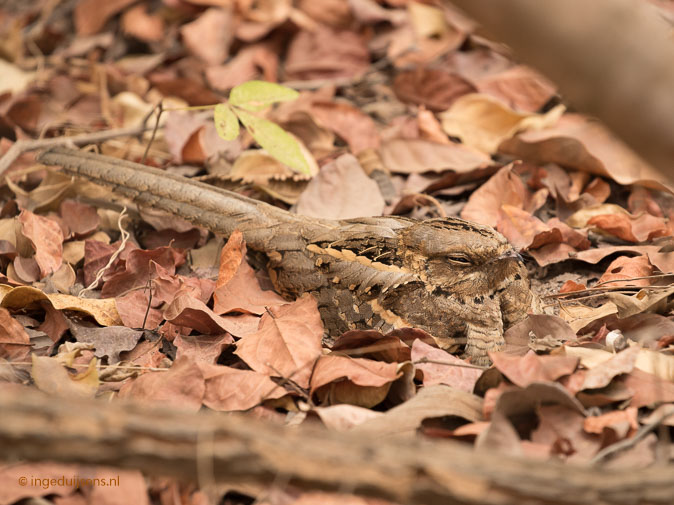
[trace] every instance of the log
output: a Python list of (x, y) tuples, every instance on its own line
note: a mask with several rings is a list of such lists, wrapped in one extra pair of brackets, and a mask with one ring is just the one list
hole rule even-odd
[(324, 429), (292, 428), (253, 419), (246, 415), (209, 412), (196, 413), (122, 402), (107, 403), (91, 399), (53, 398), (28, 388), (5, 386), (0, 391), (0, 458), (9, 461), (48, 461), (110, 466), (140, 470), (147, 475), (164, 475), (198, 483), (269, 485), (274, 481), (287, 483), (300, 489), (344, 492), (389, 500), (403, 504), (481, 504), (494, 505), (547, 504), (670, 504), (674, 493), (674, 465), (632, 470), (607, 470), (600, 467), (581, 467), (516, 458), (476, 451), (464, 444), (439, 440), (391, 439), (347, 433), (334, 433)]

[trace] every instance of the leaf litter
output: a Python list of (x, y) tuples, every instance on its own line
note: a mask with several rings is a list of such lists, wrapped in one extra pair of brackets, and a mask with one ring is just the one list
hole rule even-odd
[[(224, 246), (206, 231), (140, 209), (133, 223), (119, 219), (119, 207), (106, 210), (95, 204), (118, 201), (105, 190), (67, 179), (34, 163), (33, 154), (24, 154), (8, 167), (0, 219), (0, 357), (5, 385), (38, 388), (53, 396), (116, 396), (193, 410), (246, 411), (261, 417), (293, 412), (302, 423), (317, 420), (329, 429), (358, 431), (379, 436), (417, 436), (451, 438), (476, 447), (547, 460), (591, 462), (615, 443), (636, 440), (616, 455), (604, 457), (609, 465), (654, 463), (656, 445), (670, 443), (652, 433), (637, 442), (635, 436), (674, 404), (674, 323), (672, 310), (674, 186), (642, 161), (594, 119), (565, 111), (554, 84), (476, 34), (474, 24), (451, 9), (414, 1), (218, 2), (166, 2), (160, 10), (151, 2), (81, 0), (55, 12), (28, 37), (20, 30), (13, 45), (3, 34), (0, 87), (0, 154), (22, 138), (59, 136), (138, 125), (160, 100), (174, 108), (223, 102), (229, 89), (255, 79), (284, 83), (298, 90), (299, 98), (263, 111), (259, 120), (244, 114), (246, 124), (267, 129), (272, 120), (301, 142), (290, 162), (308, 167), (302, 176), (258, 147), (249, 133), (219, 138), (210, 113), (175, 111), (164, 114), (157, 134), (99, 142), (101, 153), (172, 169), (305, 214), (338, 219), (402, 211), (413, 217), (458, 216), (495, 227), (526, 255), (536, 290), (542, 295), (547, 310), (507, 330), (505, 351), (493, 354), (490, 370), (479, 369), (439, 348), (431, 336), (419, 330), (345, 332), (330, 348), (322, 345), (323, 329), (314, 299), (283, 300), (235, 232)], [(10, 5), (0, 7), (0, 23), (23, 27), (48, 1), (27, 4), (23, 13)], [(132, 502), (147, 503), (146, 487), (130, 474), (121, 491)], [(306, 493), (293, 502), (329, 503), (332, 496)], [(16, 499), (36, 496), (13, 481), (10, 495)], [(32, 464), (29, 471), (48, 475), (45, 465)], [(128, 242), (121, 239), (120, 226), (132, 233)]]

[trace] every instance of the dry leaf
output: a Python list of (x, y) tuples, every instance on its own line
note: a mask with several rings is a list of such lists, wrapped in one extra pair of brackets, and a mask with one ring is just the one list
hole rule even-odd
[(486, 76), (476, 81), (477, 91), (496, 97), (516, 111), (531, 112), (538, 112), (555, 94), (555, 86), (541, 75), (526, 66), (518, 65), (502, 72)]
[(383, 143), (380, 152), (382, 161), (386, 168), (392, 172), (406, 174), (411, 174), (427, 172), (442, 172), (448, 170), (452, 170), (458, 173), (465, 173), (487, 167), (492, 164), (491, 158), (485, 154), (466, 146), (454, 143), (442, 144), (419, 139), (395, 139)]
[(29, 239), (35, 251), (35, 259), (40, 269), (40, 278), (44, 278), (54, 272), (60, 267), (62, 262), (63, 242), (64, 238), (60, 227), (57, 222), (42, 216), (39, 216), (29, 211), (23, 210), (19, 216), (18, 220), (22, 227), (21, 231), (24, 236)]
[(359, 109), (346, 103), (338, 102), (326, 102), (314, 101), (311, 106), (310, 115), (323, 127), (332, 131), (347, 142), (352, 153), (356, 155), (367, 149), (378, 149), (380, 145), (380, 137), (374, 121), (370, 116)]
[(510, 356), (504, 353), (488, 353), (494, 362), (494, 366), (516, 385), (525, 388), (533, 383), (549, 381), (553, 382), (564, 376), (569, 375), (575, 370), (579, 362), (578, 358), (562, 356), (538, 356), (533, 351), (529, 351), (524, 357)]
[(442, 70), (417, 67), (416, 69), (399, 73), (394, 80), (393, 89), (397, 97), (403, 102), (424, 106), (435, 112), (443, 111), (449, 108), (456, 99), (463, 95), (476, 92), (476, 88), (469, 82), (457, 75)]
[(201, 363), (200, 365), (205, 381), (204, 405), (216, 411), (237, 411), (250, 409), (260, 404), (265, 400), (279, 398), (286, 395), (286, 391), (271, 380), (267, 374), (248, 370), (241, 370), (219, 365)]
[(99, 384), (95, 358), (91, 360), (88, 369), (76, 375), (71, 375), (57, 357), (39, 357), (33, 354), (32, 359), (32, 364), (31, 375), (38, 389), (46, 393), (51, 396), (61, 397), (92, 398), (96, 394)]
[(259, 329), (256, 333), (243, 336), (237, 343), (236, 354), (255, 371), (275, 376), (280, 376), (291, 380), (304, 388), (308, 387), (315, 361), (321, 354), (321, 343), (324, 331), (315, 299), (310, 295), (306, 294), (293, 303), (281, 306), (271, 307), (262, 317)]
[[(635, 286), (643, 287), (648, 286), (652, 283), (652, 279), (645, 279), (629, 280), (635, 278), (652, 276), (654, 270), (647, 256), (630, 257), (622, 256), (613, 261), (599, 280), (598, 284), (609, 282), (608, 287)], [(625, 282), (615, 282), (621, 280)]]
[(437, 385), (423, 388), (410, 400), (389, 410), (382, 415), (362, 423), (352, 429), (354, 432), (367, 434), (371, 436), (414, 436), (424, 420), (431, 418), (441, 418), (447, 416), (455, 416), (474, 422), (483, 420), (481, 412), (483, 400), (476, 395), (457, 390), (445, 385)]
[(637, 184), (656, 189), (665, 189), (670, 192), (674, 192), (674, 187), (667, 178), (647, 165), (597, 121), (575, 114), (565, 114), (556, 125), (537, 131), (528, 131), (518, 135), (500, 146), (499, 151), (540, 164), (552, 163), (610, 178), (623, 185)]
[(64, 294), (46, 294), (35, 288), (24, 286), (14, 288), (4, 285), (0, 285), (0, 306), (12, 309), (23, 310), (31, 304), (44, 300), (49, 302), (56, 310), (73, 310), (91, 315), (99, 324), (105, 326), (120, 325), (121, 321), (115, 306), (115, 300), (111, 298), (103, 299), (86, 299)]
[(377, 183), (366, 175), (356, 158), (350, 154), (344, 154), (334, 161), (324, 166), (319, 173), (309, 184), (298, 200), (296, 209), (298, 214), (314, 217), (337, 219), (344, 219), (369, 216), (379, 216), (383, 211), (385, 204)]
[(233, 21), (231, 9), (210, 8), (193, 21), (182, 26), (180, 30), (186, 48), (196, 56), (209, 65), (217, 65), (224, 62), (228, 58), (229, 48), (233, 38)]
[(204, 377), (198, 365), (186, 358), (182, 358), (175, 361), (168, 371), (154, 372), (148, 372), (134, 380), (123, 385), (119, 393), (120, 398), (132, 399), (146, 403), (157, 403), (177, 409), (183, 409), (196, 412), (201, 406), (205, 391), (205, 384)]
[(445, 384), (461, 391), (472, 393), (476, 382), (482, 374), (482, 370), (470, 367), (467, 362), (456, 357), (443, 350), (429, 345), (418, 339), (414, 341), (412, 348), (411, 360), (416, 363), (420, 360), (429, 360), (429, 363), (418, 363), (414, 366), (423, 373), (423, 385), (426, 387), (436, 384)]
[(450, 136), (460, 138), (464, 144), (475, 148), (488, 154), (495, 153), (502, 141), (510, 139), (517, 131), (529, 130), (539, 130), (555, 124), (564, 112), (564, 106), (558, 106), (541, 115), (516, 112), (497, 99), (490, 96), (477, 93), (465, 95), (457, 99), (448, 110), (440, 114), (440, 118), (444, 131)]

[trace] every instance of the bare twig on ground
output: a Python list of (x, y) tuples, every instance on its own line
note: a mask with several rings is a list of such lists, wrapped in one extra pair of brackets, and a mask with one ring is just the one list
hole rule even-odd
[(77, 146), (99, 142), (123, 136), (137, 136), (149, 129), (144, 122), (139, 126), (129, 128), (125, 128), (101, 131), (70, 136), (66, 136), (43, 139), (19, 140), (14, 143), (0, 159), (0, 175), (4, 174), (5, 172), (18, 157), (27, 152), (37, 150), (58, 146)]

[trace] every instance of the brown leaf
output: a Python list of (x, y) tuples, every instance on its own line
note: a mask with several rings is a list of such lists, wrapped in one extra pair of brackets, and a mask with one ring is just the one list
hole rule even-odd
[(115, 304), (120, 318), (124, 325), (131, 328), (135, 328), (156, 329), (164, 319), (163, 312), (157, 308), (163, 303), (160, 299), (153, 300), (152, 305), (148, 310), (150, 303), (149, 292), (145, 290), (134, 290), (121, 296), (115, 297)]
[(384, 142), (380, 152), (383, 164), (392, 172), (406, 174), (411, 174), (427, 172), (441, 172), (451, 170), (460, 173), (466, 173), (492, 165), (491, 158), (485, 154), (464, 145), (455, 143), (445, 144), (440, 144), (419, 139), (395, 139)]
[(225, 92), (238, 85), (248, 81), (261, 78), (266, 81), (277, 82), (278, 76), (279, 54), (266, 42), (242, 48), (226, 65), (211, 66), (206, 69), (206, 79), (209, 85), (214, 89), (221, 92)]
[(483, 371), (479, 369), (471, 368), (467, 366), (467, 362), (456, 357), (443, 350), (426, 344), (420, 340), (415, 340), (412, 347), (411, 360), (416, 363), (420, 360), (429, 360), (429, 363), (418, 363), (414, 366), (423, 373), (423, 385), (427, 387), (436, 384), (445, 384), (461, 391), (472, 393), (476, 382), (481, 375)]
[(129, 252), (125, 264), (124, 270), (112, 275), (105, 283), (101, 291), (102, 296), (106, 297), (119, 295), (137, 287), (145, 286), (150, 280), (156, 276), (157, 269), (151, 263), (155, 263), (162, 267), (171, 275), (175, 274), (176, 268), (184, 263), (185, 259), (185, 252), (169, 247), (163, 247), (152, 250), (147, 250), (136, 249)]
[(637, 184), (656, 189), (665, 189), (672, 192), (674, 188), (667, 178), (647, 165), (598, 122), (577, 114), (565, 114), (555, 126), (536, 131), (532, 130), (519, 134), (499, 146), (499, 151), (540, 164), (552, 163), (602, 176), (610, 177), (621, 185)]
[(667, 235), (668, 229), (663, 219), (646, 214), (636, 217), (623, 214), (608, 214), (592, 217), (587, 223), (588, 226), (593, 226), (600, 230), (629, 242), (636, 243)]
[(177, 326), (181, 326), (194, 329), (201, 333), (210, 334), (219, 334), (227, 332), (237, 336), (242, 336), (247, 333), (252, 329), (248, 319), (242, 316), (230, 318), (219, 316), (212, 311), (206, 304), (190, 295), (186, 294), (179, 294), (164, 311), (164, 318)]
[(254, 271), (244, 259), (241, 263), (234, 276), (230, 281), (216, 289), (214, 293), (215, 300), (213, 309), (215, 313), (220, 315), (232, 312), (237, 312), (261, 315), (271, 306), (276, 306), (288, 303), (285, 299), (273, 291), (261, 289)]
[(496, 229), (506, 237), (517, 250), (524, 250), (530, 248), (534, 249), (550, 243), (561, 243), (563, 238), (561, 232), (555, 228), (551, 228), (528, 212), (511, 205), (503, 204), (499, 210), (499, 215)]
[(313, 365), (322, 352), (321, 342), (324, 331), (315, 299), (311, 295), (305, 294), (293, 303), (281, 306), (270, 307), (262, 317), (259, 329), (256, 333), (243, 336), (237, 343), (236, 354), (249, 366), (254, 370), (268, 375), (281, 376), (291, 380), (304, 388), (308, 387)]
[[(238, 229), (233, 231), (221, 251), (220, 255), (218, 275), (216, 282), (216, 291), (223, 286), (232, 280), (238, 270), (246, 255), (246, 246), (244, 241), (242, 232)], [(218, 302), (218, 296), (216, 293), (214, 296), (216, 306)]]
[[(652, 279), (629, 280), (633, 278), (643, 277), (652, 275), (654, 270), (647, 256), (630, 257), (622, 256), (613, 261), (599, 280), (598, 285), (610, 281), (609, 287), (634, 286), (648, 286), (652, 284)], [(618, 280), (623, 280), (626, 282), (614, 282)]]
[[(337, 28), (341, 28), (348, 27), (353, 21), (354, 14), (352, 14), (353, 2), (346, 3), (341, 0), (327, 0), (320, 2), (316, 2), (312, 0), (299, 0), (296, 4), (297, 8), (312, 19), (322, 24)], [(380, 7), (380, 9), (386, 12), (391, 12), (388, 10)]]
[[(119, 249), (120, 243), (108, 244), (98, 240), (85, 240), (84, 245), (84, 262), (83, 266), (84, 282), (88, 286), (92, 283), (101, 269), (106, 267), (112, 255)], [(109, 278), (113, 274), (122, 270), (120, 263), (127, 257), (130, 251), (139, 248), (134, 244), (128, 241), (124, 249), (120, 254), (115, 262), (106, 269), (103, 279)]]
[(288, 19), (292, 9), (292, 0), (258, 0), (255, 2), (247, 2), (238, 5), (244, 19), (236, 25), (236, 37), (241, 40), (251, 42), (260, 39), (266, 35), (274, 28)]
[[(234, 340), (230, 334), (226, 333), (221, 335), (210, 335), (184, 336), (178, 335), (173, 342), (177, 349), (176, 355), (176, 359), (184, 356), (198, 364), (206, 363), (215, 365), (218, 358), (224, 349), (234, 343)], [(206, 385), (208, 387), (208, 381)]]
[(97, 393), (99, 383), (95, 357), (89, 364), (89, 368), (76, 375), (69, 374), (63, 363), (56, 357), (39, 357), (33, 354), (32, 361), (31, 375), (38, 389), (52, 396), (87, 398), (92, 398)]
[(555, 94), (555, 86), (541, 75), (526, 66), (519, 65), (496, 74), (492, 74), (482, 78), (475, 83), (480, 93), (484, 93), (495, 97), (501, 100), (510, 107), (515, 110), (527, 112), (538, 112)]
[(253, 149), (244, 151), (236, 158), (228, 176), (231, 180), (254, 184), (265, 189), (272, 187), (272, 184), (277, 181), (303, 181), (308, 180), (319, 172), (319, 168), (314, 158), (309, 154), (304, 152), (303, 146), (299, 146), (310, 168), (310, 175), (299, 174), (269, 155), (265, 151), (258, 149)]
[(494, 363), (494, 366), (516, 385), (525, 388), (533, 383), (550, 381), (553, 382), (566, 375), (570, 375), (576, 368), (579, 362), (578, 358), (562, 356), (538, 356), (533, 351), (529, 351), (524, 357), (510, 356), (501, 352), (496, 353), (490, 352), (489, 354)]
[(443, 111), (449, 108), (456, 99), (465, 94), (476, 92), (477, 90), (472, 84), (458, 75), (447, 72), (443, 70), (418, 67), (413, 70), (402, 72), (395, 77), (393, 84), (393, 89), (396, 95), (402, 102), (422, 105), (435, 112)]
[(568, 293), (572, 292), (581, 291), (587, 289), (585, 285), (577, 283), (572, 280), (566, 280), (560, 289), (558, 293)]
[[(585, 431), (589, 433), (602, 434), (603, 430), (607, 428), (611, 428), (615, 431), (624, 431), (619, 438), (625, 438), (629, 433), (630, 435), (640, 427), (637, 419), (638, 411), (637, 407), (628, 407), (628, 409), (608, 412), (598, 416), (590, 416), (585, 419), (583, 425)], [(626, 425), (627, 430), (622, 426)]]
[(502, 412), (496, 411), (493, 415), (488, 427), (480, 433), (475, 442), (475, 448), (480, 451), (486, 451), (518, 457), (522, 457), (522, 448), (519, 435), (510, 421)]
[(286, 57), (285, 68), (288, 79), (306, 80), (317, 79), (327, 79), (341, 77), (352, 77), (366, 71), (370, 63), (370, 57), (365, 39), (358, 33), (346, 30), (333, 30), (325, 26), (318, 25), (315, 31), (302, 30), (291, 40)]
[(524, 320), (512, 326), (506, 330), (505, 335), (506, 346), (504, 352), (508, 354), (523, 356), (529, 351), (529, 347), (532, 333), (537, 340), (541, 340), (550, 338), (562, 342), (576, 339), (576, 334), (564, 320), (559, 317), (553, 315), (539, 314), (529, 314)]
[[(54, 342), (57, 342), (69, 328), (68, 323), (63, 313), (53, 307), (51, 303), (46, 302), (42, 302), (41, 305), (45, 312), (44, 322), (39, 326), (38, 330), (45, 332)], [(4, 326), (4, 324), (0, 322), (0, 326)], [(1, 313), (4, 309), (0, 309)]]
[(359, 386), (378, 387), (386, 385), (399, 377), (397, 363), (386, 363), (365, 359), (334, 355), (326, 355), (319, 358), (311, 375), (311, 388), (312, 392), (325, 385), (344, 378)]
[(422, 422), (426, 419), (453, 416), (474, 422), (483, 420), (481, 412), (483, 400), (476, 395), (457, 390), (448, 386), (439, 384), (422, 388), (413, 398), (389, 410), (381, 416), (376, 417), (357, 426), (351, 430), (357, 433), (364, 433), (379, 436), (395, 435), (400, 436), (415, 436)]
[(77, 342), (93, 344), (95, 351), (94, 355), (99, 358), (107, 356), (109, 364), (114, 364), (120, 361), (119, 353), (124, 351), (128, 351), (134, 348), (144, 333), (140, 330), (136, 330), (123, 326), (111, 326), (103, 328), (83, 325), (71, 320), (69, 326), (71, 332)]
[(158, 42), (164, 37), (165, 29), (163, 19), (159, 14), (148, 14), (146, 5), (138, 5), (125, 11), (121, 19), (121, 27), (123, 32), (145, 42)]
[(554, 405), (540, 407), (538, 414), (539, 420), (539, 426), (531, 433), (531, 440), (536, 443), (546, 444), (550, 449), (551, 455), (555, 455), (569, 461), (586, 462), (592, 458), (600, 448), (601, 444), (599, 437), (586, 433), (583, 428), (584, 416), (576, 411), (562, 406)]
[(324, 425), (331, 430), (338, 431), (347, 431), (356, 426), (376, 417), (383, 415), (381, 412), (377, 412), (370, 409), (348, 404), (339, 404), (326, 407), (315, 407), (313, 410), (320, 418)]
[(76, 30), (78, 35), (91, 35), (100, 31), (104, 26), (108, 19), (115, 15), (134, 2), (134, 0), (110, 0), (102, 3), (97, 0), (79, 0), (74, 11), (74, 19)]
[(195, 20), (182, 26), (180, 30), (184, 45), (190, 52), (209, 65), (217, 65), (224, 62), (228, 58), (229, 48), (233, 38), (233, 21), (231, 9), (211, 8), (204, 12)]
[(558, 106), (541, 115), (514, 111), (498, 99), (479, 93), (474, 93), (461, 96), (455, 100), (451, 107), (440, 115), (444, 131), (450, 136), (460, 138), (464, 144), (468, 145), (488, 154), (495, 153), (502, 142), (508, 140), (518, 131), (531, 129), (536, 130), (554, 125), (562, 115), (564, 107)]
[(29, 258), (25, 258), (17, 255), (11, 265), (14, 269), (13, 273), (8, 267), (7, 276), (20, 283), (29, 284), (39, 280), (41, 277), (40, 269), (36, 261), (33, 257)]
[(496, 51), (489, 47), (480, 45), (467, 51), (455, 51), (446, 55), (445, 60), (447, 68), (473, 82), (478, 81), (492, 75), (496, 75), (512, 67), (513, 62), (500, 52)]
[(19, 216), (18, 220), (22, 227), (22, 232), (25, 237), (29, 239), (35, 251), (35, 259), (40, 269), (41, 279), (56, 271), (60, 267), (62, 262), (63, 244), (64, 237), (60, 227), (57, 222), (52, 220), (35, 214), (24, 209)]
[(431, 111), (426, 110), (424, 106), (420, 106), (417, 115), (417, 121), (420, 138), (431, 142), (448, 145), (453, 144), (443, 130), (441, 125), (435, 116)]
[[(581, 390), (588, 389), (598, 389), (606, 386), (618, 375), (629, 373), (633, 370), (636, 362), (639, 351), (639, 347), (630, 347), (602, 362), (593, 366), (589, 366), (589, 363), (583, 358), (583, 364), (590, 369), (586, 373)], [(565, 347), (566, 354), (572, 356), (576, 356), (579, 348), (569, 347)], [(584, 350), (589, 352), (589, 349)]]
[(310, 113), (319, 124), (325, 128), (332, 131), (348, 143), (351, 153), (356, 154), (367, 149), (378, 149), (380, 145), (380, 137), (373, 119), (359, 109), (346, 103), (338, 102), (317, 102), (312, 103)]
[(99, 217), (95, 208), (89, 205), (72, 200), (65, 200), (61, 203), (60, 210), (60, 215), (63, 220), (72, 234), (76, 236), (82, 236), (87, 235), (96, 230), (100, 222)]
[(362, 357), (390, 363), (395, 362), (399, 363), (410, 360), (411, 352), (410, 348), (402, 342), (400, 338), (390, 335), (385, 336), (380, 332), (376, 330), (351, 330), (344, 333), (338, 338), (332, 346), (332, 351), (346, 354), (355, 357)]
[(205, 384), (204, 375), (196, 364), (187, 358), (183, 358), (175, 361), (168, 371), (154, 372), (145, 373), (133, 381), (125, 383), (120, 390), (119, 397), (141, 401), (145, 403), (156, 403), (175, 408), (196, 411), (201, 407), (205, 392)]
[(247, 410), (258, 405), (267, 399), (275, 399), (286, 395), (286, 391), (271, 380), (267, 374), (248, 370), (241, 370), (219, 365), (201, 363), (199, 366), (203, 373), (205, 380), (205, 391), (203, 401), (205, 406), (217, 411), (234, 411)]
[(337, 219), (344, 219), (367, 216), (377, 216), (382, 214), (385, 204), (377, 183), (365, 174), (357, 159), (352, 154), (345, 154), (324, 166), (319, 173), (309, 184), (298, 200), (296, 209), (297, 213), (313, 217)]
[(494, 227), (498, 225), (500, 209), (505, 204), (527, 211), (532, 212), (545, 202), (547, 195), (547, 190), (543, 189), (533, 195), (528, 191), (522, 180), (513, 170), (515, 164), (512, 163), (503, 167), (486, 182), (471, 194), (467, 203), (462, 210), (461, 217), (465, 219)]
[(0, 307), (0, 358), (6, 359), (10, 361), (23, 361), (30, 355), (31, 349), (30, 338), (22, 325), (12, 317), (8, 310)]
[(616, 379), (634, 392), (630, 406), (639, 408), (645, 406), (661, 403), (669, 403), (674, 402), (674, 383), (669, 380), (663, 380), (652, 374), (642, 371), (638, 369), (634, 369), (628, 374)]

